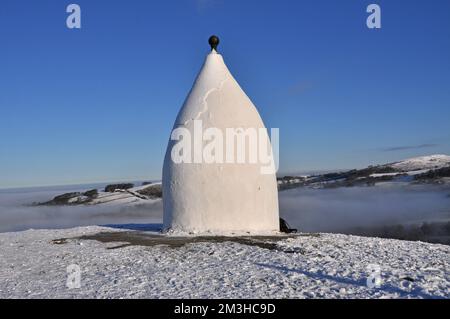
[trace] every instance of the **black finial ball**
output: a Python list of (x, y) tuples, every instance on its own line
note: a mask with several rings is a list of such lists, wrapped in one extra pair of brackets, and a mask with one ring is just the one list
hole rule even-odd
[(217, 36), (213, 35), (209, 38), (209, 40), (208, 41), (211, 47), (211, 50), (217, 50), (217, 47), (219, 43), (219, 38)]

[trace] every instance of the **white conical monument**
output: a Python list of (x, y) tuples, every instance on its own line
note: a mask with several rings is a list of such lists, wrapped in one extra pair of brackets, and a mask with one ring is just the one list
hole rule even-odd
[[(245, 153), (247, 157), (245, 163), (233, 161), (236, 157), (237, 146), (227, 150), (230, 141), (225, 139), (227, 129), (240, 129), (246, 133), (248, 129), (264, 133), (262, 137), (268, 142), (268, 149), (273, 163), (273, 155), (267, 132), (258, 111), (230, 73), (221, 56), (216, 50), (219, 40), (213, 35), (209, 41), (211, 49), (184, 104), (177, 117), (167, 149), (163, 169), (163, 185), (164, 227), (165, 231), (221, 234), (225, 233), (242, 232), (255, 234), (279, 231), (278, 193), (275, 170), (267, 171), (268, 163), (257, 158), (257, 162), (248, 160), (249, 150)], [(208, 137), (208, 133), (219, 131), (223, 132), (223, 143), (216, 142), (217, 149), (212, 153), (217, 160), (205, 160), (199, 150), (207, 150), (206, 146), (211, 139), (205, 138), (198, 144), (198, 132), (204, 133)], [(193, 151), (182, 150), (181, 154), (193, 162), (175, 160), (173, 158), (177, 153), (181, 141), (185, 136), (177, 141), (172, 138), (181, 135), (173, 133), (178, 129), (182, 129), (192, 134), (190, 142)], [(221, 150), (223, 161), (220, 160)]]

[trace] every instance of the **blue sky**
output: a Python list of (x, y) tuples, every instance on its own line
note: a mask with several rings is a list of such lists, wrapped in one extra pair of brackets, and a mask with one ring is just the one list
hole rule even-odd
[[(38, 1), (4, 0), (0, 4), (0, 187), (14, 187), (160, 178), (164, 152), (173, 122), (209, 49), (207, 39), (212, 34), (220, 35), (221, 42), (219, 48), (231, 72), (258, 108), (267, 127), (280, 127), (280, 172), (304, 171), (359, 167), (420, 155), (436, 153), (450, 154), (450, 1), (357, 1), (282, 1), (194, 0), (160, 1), (42, 0)], [(366, 6), (371, 3), (380, 4), (382, 11), (382, 29), (373, 31), (366, 27)], [(73, 31), (66, 27), (66, 5), (78, 3), (82, 11), (82, 29)]]

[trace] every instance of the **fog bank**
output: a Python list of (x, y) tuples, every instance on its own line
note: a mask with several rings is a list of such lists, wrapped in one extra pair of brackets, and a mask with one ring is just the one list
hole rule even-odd
[[(328, 189), (320, 189), (300, 188), (279, 192), (280, 215), (288, 221), (292, 226), (304, 232), (342, 232), (357, 227), (373, 227), (400, 224), (404, 225), (415, 223), (450, 220), (450, 188), (436, 185), (409, 185), (402, 183), (386, 183), (371, 187), (356, 187)], [(86, 190), (82, 188), (64, 188), (64, 190), (50, 189), (19, 190), (11, 191), (0, 191), (0, 232), (25, 230), (32, 228), (65, 228), (78, 226), (116, 224), (149, 224), (162, 222), (162, 202), (158, 201), (139, 205), (122, 205), (42, 206), (31, 206), (30, 203), (46, 201), (65, 192)]]
[(331, 189), (320, 189), (300, 188), (279, 192), (280, 213), (292, 226), (306, 232), (338, 232), (357, 227), (369, 227), (387, 225), (418, 223), (425, 221), (439, 221), (450, 220), (450, 188), (433, 185), (409, 185), (402, 183), (386, 183), (371, 187), (343, 187)]

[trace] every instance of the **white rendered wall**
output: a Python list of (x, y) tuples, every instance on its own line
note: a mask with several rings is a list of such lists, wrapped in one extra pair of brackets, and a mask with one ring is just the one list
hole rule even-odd
[[(187, 163), (175, 164), (171, 158), (171, 150), (176, 141), (169, 141), (163, 168), (164, 229), (185, 232), (209, 232), (213, 233), (236, 232), (262, 233), (279, 230), (278, 195), (275, 174), (261, 174), (261, 166), (268, 166), (262, 163), (217, 163), (205, 164)], [(225, 132), (226, 128), (265, 128), (262, 120), (256, 108), (232, 76), (224, 63), (222, 56), (213, 50), (208, 56), (177, 118), (173, 128), (184, 127), (193, 132), (194, 120), (202, 120), (203, 130), (215, 126)]]

